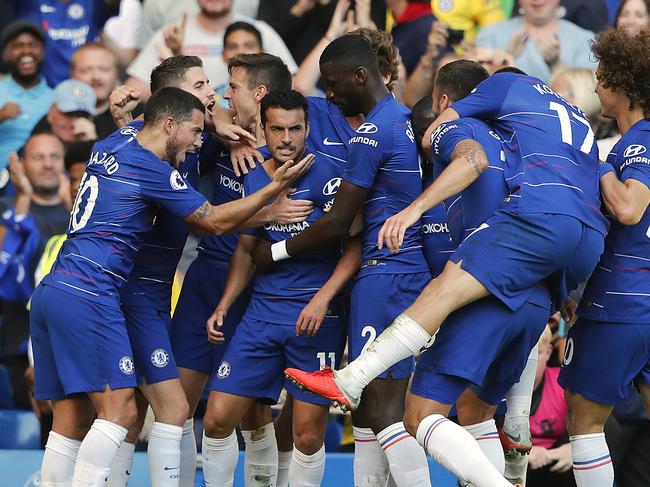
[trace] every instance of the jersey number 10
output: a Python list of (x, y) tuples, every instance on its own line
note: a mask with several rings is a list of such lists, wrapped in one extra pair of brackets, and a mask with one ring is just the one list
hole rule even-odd
[[(99, 191), (98, 179), (95, 175), (88, 177), (88, 173), (85, 173), (80, 183), (80, 187), (76, 196), (70, 219), (70, 232), (72, 233), (85, 227), (93, 211)], [(81, 209), (81, 205), (84, 198), (87, 198), (82, 214), (79, 216)]]

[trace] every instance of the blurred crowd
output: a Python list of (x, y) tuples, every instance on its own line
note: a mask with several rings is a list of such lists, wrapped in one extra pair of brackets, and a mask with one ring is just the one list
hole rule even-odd
[[(634, 32), (650, 25), (650, 0), (143, 0), (0, 0), (0, 45), (2, 49), (0, 103), (0, 361), (8, 370), (16, 408), (32, 408), (28, 351), (29, 322), (27, 305), (43, 264), (56, 249), (45, 247), (51, 236), (66, 233), (71, 205), (93, 143), (117, 129), (110, 110), (110, 94), (123, 83), (139, 93), (138, 116), (149, 95), (149, 76), (153, 68), (168, 57), (180, 54), (200, 56), (219, 104), (227, 108), (228, 61), (238, 54), (266, 52), (282, 57), (294, 77), (294, 88), (306, 95), (324, 96), (317, 60), (330, 41), (361, 27), (393, 61), (382, 73), (389, 73), (395, 96), (409, 108), (432, 91), (436, 69), (456, 59), (474, 59), (490, 72), (511, 65), (539, 78), (588, 115), (603, 159), (618, 138), (616, 124), (601, 117), (590, 42), (598, 32), (610, 25)], [(561, 476), (571, 485), (571, 457), (563, 418), (562, 393), (556, 383), (557, 369), (544, 369), (547, 362), (555, 366), (562, 355), (563, 326), (558, 318), (540, 343), (540, 364), (531, 418), (534, 433), (540, 437), (530, 457), (530, 468)], [(638, 461), (648, 469), (648, 424), (634, 403), (618, 414), (620, 444), (646, 445), (636, 449), (641, 458), (621, 454), (618, 465)], [(650, 472), (640, 477), (621, 485), (650, 485)], [(565, 485), (542, 476), (537, 484), (532, 475), (530, 485)]]

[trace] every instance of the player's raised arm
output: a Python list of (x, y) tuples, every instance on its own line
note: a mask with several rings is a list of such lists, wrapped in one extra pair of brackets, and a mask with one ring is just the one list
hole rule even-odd
[(195, 233), (205, 232), (216, 235), (220, 235), (237, 230), (241, 224), (250, 218), (270, 200), (279, 194), (295, 180), (301, 177), (313, 164), (314, 156), (310, 154), (297, 162), (289, 161), (275, 171), (272, 181), (262, 189), (242, 199), (214, 206), (206, 201), (190, 215), (185, 218), (186, 223), (192, 228)]
[(402, 244), (406, 230), (417, 222), (424, 213), (448, 198), (460, 192), (472, 184), (489, 165), (487, 156), (479, 143), (470, 139), (466, 139), (459, 142), (452, 153), (452, 161), (447, 167), (421, 195), (406, 208), (387, 220), (379, 231), (377, 245), (381, 249), (385, 242), (387, 247), (393, 252), (397, 252)]

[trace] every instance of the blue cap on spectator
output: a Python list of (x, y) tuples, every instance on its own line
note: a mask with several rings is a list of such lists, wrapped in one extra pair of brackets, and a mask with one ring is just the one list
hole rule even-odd
[(42, 43), (45, 43), (44, 35), (37, 25), (25, 19), (19, 19), (12, 22), (5, 27), (0, 36), (0, 47), (4, 48), (7, 43), (21, 34), (26, 32), (31, 34)]
[(94, 116), (96, 103), (96, 96), (92, 87), (80, 81), (69, 79), (58, 84), (55, 89), (53, 95), (53, 103), (62, 113), (79, 112), (85, 112)]

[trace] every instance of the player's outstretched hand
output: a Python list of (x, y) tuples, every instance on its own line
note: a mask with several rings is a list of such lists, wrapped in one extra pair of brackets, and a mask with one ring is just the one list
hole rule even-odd
[(306, 200), (293, 200), (288, 196), (296, 190), (293, 188), (286, 188), (283, 192), (279, 194), (270, 206), (270, 220), (285, 224), (302, 222), (307, 219), (313, 210), (313, 202)]
[(221, 344), (225, 342), (224, 333), (220, 331), (227, 313), (227, 309), (218, 305), (212, 314), (208, 319), (206, 324), (206, 328), (209, 342), (215, 344)]
[(404, 236), (407, 229), (416, 223), (420, 218), (422, 214), (420, 210), (410, 205), (400, 212), (386, 220), (383, 225), (378, 234), (377, 244), (379, 249), (383, 248), (385, 242), (387, 248), (394, 253), (398, 252), (404, 240)]
[(297, 163), (291, 160), (288, 161), (278, 168), (276, 170), (273, 176), (273, 180), (275, 183), (279, 183), (282, 188), (288, 187), (294, 181), (298, 179), (309, 170), (314, 162), (314, 154), (309, 154)]
[(300, 314), (296, 324), (296, 336), (301, 336), (301, 335), (310, 337), (316, 335), (326, 315), (329, 305), (329, 300), (319, 296), (319, 293), (316, 294), (305, 307)]
[(129, 123), (133, 120), (132, 112), (141, 101), (141, 94), (136, 90), (125, 85), (117, 87), (111, 94), (109, 98), (109, 107), (112, 117), (116, 124), (120, 128)]
[(274, 268), (275, 264), (272, 257), (271, 248), (271, 242), (260, 238), (256, 243), (252, 254), (253, 262), (256, 268), (256, 272), (265, 273), (270, 272)]
[(233, 142), (239, 142), (243, 145), (248, 145), (252, 148), (257, 147), (257, 141), (254, 136), (240, 126), (224, 122), (213, 117), (212, 120), (215, 126), (215, 133), (223, 139)]
[(248, 174), (249, 168), (254, 169), (258, 163), (260, 164), (264, 162), (264, 159), (261, 153), (256, 149), (246, 144), (236, 143), (231, 146), (230, 155), (232, 166), (236, 176), (238, 177), (242, 174)]

